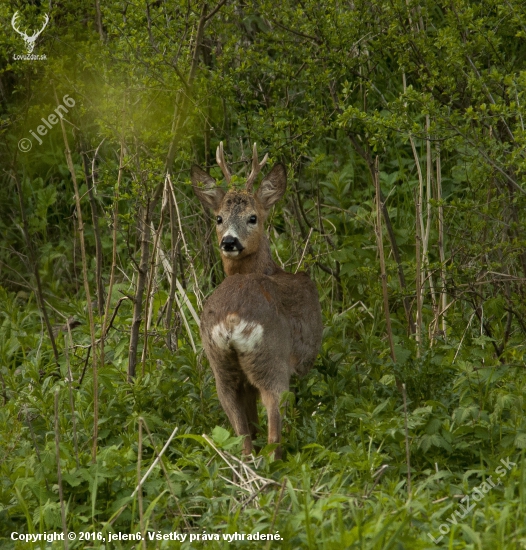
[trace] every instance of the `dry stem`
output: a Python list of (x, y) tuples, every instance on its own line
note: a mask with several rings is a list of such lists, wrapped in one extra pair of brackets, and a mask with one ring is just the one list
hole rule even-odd
[[(92, 458), (93, 463), (96, 463), (98, 430), (98, 369), (97, 356), (95, 344), (95, 329), (92, 304), (88, 276), (88, 264), (84, 236), (84, 227), (81, 206), (81, 202), (76, 174), (63, 117), (59, 116), (65, 147), (65, 154), (68, 166), (71, 176), (74, 188), (81, 254), (84, 286), (86, 297), (86, 304), (88, 312), (89, 323), (91, 342), (93, 349), (92, 357), (93, 373), (93, 384), (94, 416), (93, 431)], [(56, 90), (54, 87), (55, 98), (58, 106), (60, 106)]]

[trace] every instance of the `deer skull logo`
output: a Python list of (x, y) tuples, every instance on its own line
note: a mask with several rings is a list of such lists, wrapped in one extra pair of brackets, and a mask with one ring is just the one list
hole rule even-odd
[(17, 28), (18, 11), (13, 15), (11, 23), (13, 28), (17, 33), (21, 35), (26, 45), (26, 49), (28, 54), (32, 53), (34, 49), (36, 40), (46, 27), (49, 21), (49, 17), (48, 14), (45, 14), (44, 19), (44, 23), (41, 29), (36, 31), (31, 35), (29, 35), (25, 32)]

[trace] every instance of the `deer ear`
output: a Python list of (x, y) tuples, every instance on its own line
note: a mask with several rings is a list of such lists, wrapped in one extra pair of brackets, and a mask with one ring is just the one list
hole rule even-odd
[[(216, 186), (216, 180), (198, 166), (196, 165), (192, 165), (191, 170), (191, 176), (194, 192), (204, 207), (212, 209), (215, 212), (219, 210), (225, 191)], [(204, 184), (204, 187), (199, 187), (199, 184)]]
[(286, 169), (284, 165), (278, 162), (262, 181), (256, 193), (256, 197), (259, 201), (265, 210), (269, 210), (273, 205), (281, 199), (285, 192), (287, 180)]

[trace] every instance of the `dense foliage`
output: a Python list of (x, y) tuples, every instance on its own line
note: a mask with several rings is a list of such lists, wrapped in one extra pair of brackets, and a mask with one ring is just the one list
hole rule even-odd
[[(526, 544), (525, 402), (526, 270), (526, 131), (526, 5), (518, 0), (410, 0), (199, 2), (177, 0), (25, 3), (9, 0), (0, 5), (1, 186), (0, 193), (0, 539), (2, 548), (60, 548), (64, 543), (13, 541), (11, 533), (95, 532), (95, 539), (69, 541), (69, 548), (397, 548), (523, 548)], [(276, 261), (287, 270), (307, 269), (318, 284), (324, 316), (323, 347), (314, 369), (285, 398), (284, 461), (272, 460), (272, 447), (264, 447), (254, 463), (240, 463), (240, 440), (233, 437), (200, 344), (197, 320), (204, 299), (224, 277), (209, 214), (200, 207), (190, 187), (189, 168), (195, 161), (220, 179), (214, 153), (221, 140), (240, 184), (251, 157), (251, 145), (288, 165), (288, 194), (271, 216), (268, 231)], [(17, 28), (29, 34), (51, 16), (32, 52), (47, 59), (21, 59), (27, 45), (9, 23), (18, 10)], [(106, 543), (110, 533), (142, 533), (145, 542), (118, 540)], [(177, 432), (140, 490), (136, 488), (176, 427)], [(169, 533), (187, 534), (184, 543), (154, 538)], [(252, 540), (256, 534), (279, 534), (278, 540)], [(245, 540), (223, 540), (237, 531)]]

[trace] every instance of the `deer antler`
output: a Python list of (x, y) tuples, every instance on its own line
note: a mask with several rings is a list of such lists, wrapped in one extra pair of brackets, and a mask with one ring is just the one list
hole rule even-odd
[(33, 33), (30, 37), (26, 32), (19, 30), (16, 26), (18, 15), (18, 11), (13, 15), (11, 23), (13, 28), (16, 32), (22, 36), (25, 42), (28, 53), (32, 53), (35, 45), (36, 40), (46, 27), (49, 21), (49, 17), (46, 13), (44, 23), (41, 29)]
[(268, 159), (268, 155), (266, 153), (261, 162), (258, 162), (258, 158), (257, 149), (256, 143), (254, 143), (253, 150), (252, 165), (252, 169), (250, 174), (247, 179), (246, 183), (245, 188), (247, 192), (252, 192), (254, 182), (257, 176), (263, 167), (266, 163)]
[(43, 31), (46, 27), (49, 21), (49, 17), (48, 14), (45, 14), (45, 20), (43, 25), (41, 29), (33, 34), (31, 38), (34, 39), (36, 39)]
[(224, 157), (223, 142), (221, 142), (216, 151), (216, 160), (218, 165), (221, 169), (223, 173), (228, 184), (230, 183), (231, 179), (231, 175), (227, 165)]
[(11, 23), (14, 30), (23, 37), (26, 38), (27, 36), (28, 35), (24, 32), (19, 30), (16, 26), (16, 24), (18, 16), (18, 11), (16, 11), (13, 16), (12, 19)]

